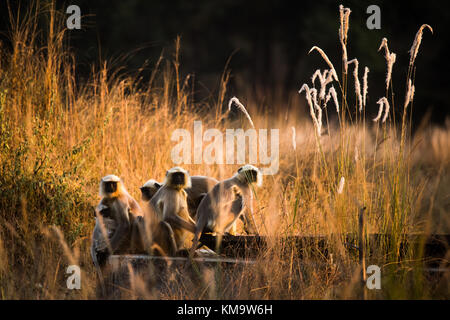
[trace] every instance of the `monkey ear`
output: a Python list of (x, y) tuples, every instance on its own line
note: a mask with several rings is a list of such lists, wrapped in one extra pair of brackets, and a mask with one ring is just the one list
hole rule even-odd
[(240, 173), (242, 171), (243, 167), (240, 167), (237, 172)]
[(159, 184), (161, 183), (155, 182), (154, 186), (158, 189), (163, 185)]

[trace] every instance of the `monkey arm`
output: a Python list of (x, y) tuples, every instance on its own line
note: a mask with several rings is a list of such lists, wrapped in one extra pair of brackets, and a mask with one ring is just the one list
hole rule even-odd
[(115, 232), (110, 240), (111, 246), (113, 253), (117, 251), (125, 240), (129, 237), (128, 236), (130, 229), (130, 224), (128, 223), (121, 223), (117, 228)]
[(123, 243), (125, 241), (129, 238), (129, 234), (131, 226), (130, 221), (128, 218), (128, 208), (121, 208), (123, 212), (119, 213), (116, 218), (117, 224), (116, 230), (110, 240), (111, 248), (113, 253), (117, 251)]
[(165, 218), (164, 220), (172, 225), (173, 227), (186, 229), (187, 230), (193, 233), (195, 233), (195, 225), (192, 221), (188, 221), (179, 216), (180, 215), (174, 214), (176, 215), (171, 215), (165, 216)]
[(253, 213), (253, 197), (251, 193), (252, 192), (250, 189), (246, 192), (244, 192), (245, 204), (244, 213), (245, 214), (241, 215), (241, 218), (244, 222), (244, 228), (247, 233), (254, 233), (259, 234), (259, 231), (256, 226)]
[(131, 212), (136, 216), (140, 216), (143, 215), (141, 207), (139, 205), (136, 200), (130, 197), (128, 200), (128, 204)]

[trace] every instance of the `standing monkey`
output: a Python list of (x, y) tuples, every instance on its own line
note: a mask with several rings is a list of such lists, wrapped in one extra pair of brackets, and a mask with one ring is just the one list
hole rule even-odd
[(150, 200), (150, 205), (159, 220), (169, 224), (173, 231), (177, 251), (185, 247), (184, 243), (189, 232), (194, 233), (195, 229), (195, 224), (188, 212), (187, 195), (183, 188), (191, 187), (191, 182), (188, 172), (179, 167), (175, 167), (167, 171), (165, 180), (162, 185)]
[(253, 185), (262, 186), (262, 175), (258, 168), (251, 165), (246, 165), (238, 169), (237, 173), (232, 177), (222, 181), (214, 186), (214, 187), (201, 201), (196, 214), (196, 225), (192, 250), (196, 250), (201, 233), (205, 230), (221, 235), (229, 230), (240, 216), (245, 212), (243, 216), (247, 223), (256, 227), (253, 220), (253, 208), (252, 204), (253, 196), (251, 188)]

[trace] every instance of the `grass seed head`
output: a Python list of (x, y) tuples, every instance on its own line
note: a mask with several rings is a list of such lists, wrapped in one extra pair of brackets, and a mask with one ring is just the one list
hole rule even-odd
[(433, 34), (433, 30), (431, 26), (427, 24), (423, 24), (419, 29), (417, 33), (416, 34), (415, 39), (410, 50), (410, 66), (412, 66), (413, 65), (417, 55), (422, 39), (423, 33), (423, 29), (426, 28), (428, 28)]
[[(366, 101), (368, 90), (368, 74), (370, 70), (366, 65), (363, 78), (363, 104), (364, 108), (366, 105)], [(360, 112), (362, 111), (361, 109)]]
[(322, 49), (316, 46), (313, 46), (308, 53), (308, 54), (315, 50), (319, 52), (319, 53), (328, 65), (329, 66), (331, 70), (334, 74), (335, 79), (337, 79), (337, 74), (335, 70), (334, 66), (328, 57)]
[(244, 106), (239, 100), (237, 97), (234, 97), (230, 99), (228, 106), (228, 110), (231, 110), (231, 107), (234, 102), (238, 107), (245, 115), (249, 121), (252, 127), (254, 128), (254, 125), (252, 120), (249, 114)]

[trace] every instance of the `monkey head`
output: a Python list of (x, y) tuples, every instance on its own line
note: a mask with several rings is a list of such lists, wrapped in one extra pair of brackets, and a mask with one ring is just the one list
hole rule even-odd
[(142, 200), (145, 201), (149, 201), (153, 196), (159, 189), (159, 188), (163, 185), (156, 181), (157, 180), (150, 179), (141, 187), (140, 188), (142, 195)]
[(166, 172), (166, 176), (165, 178), (164, 185), (171, 188), (179, 190), (185, 188), (190, 188), (191, 186), (191, 180), (188, 172), (180, 167), (174, 167)]
[(110, 207), (103, 204), (99, 204), (95, 210), (94, 211), (94, 217), (97, 217), (97, 214), (102, 216), (104, 218), (110, 218), (111, 216), (111, 211)]
[(240, 181), (245, 182), (248, 184), (256, 184), (256, 186), (261, 187), (262, 185), (262, 175), (260, 170), (256, 167), (252, 165), (247, 164), (239, 168), (237, 172), (237, 176)]
[(120, 178), (114, 175), (108, 175), (104, 177), (103, 177), (100, 182), (100, 196), (106, 198), (113, 198), (118, 196), (123, 193), (124, 193), (124, 188)]

